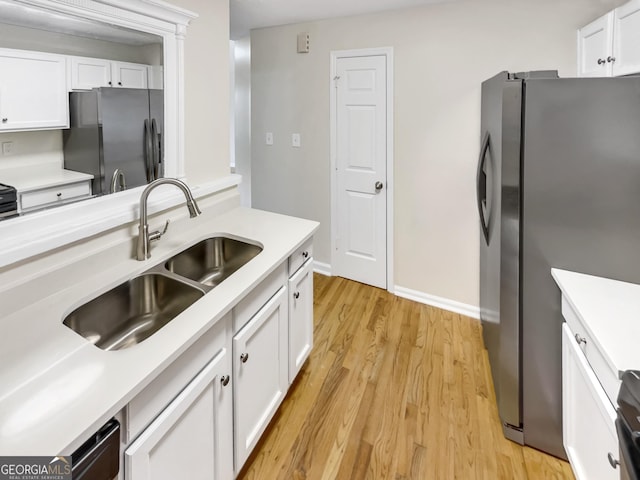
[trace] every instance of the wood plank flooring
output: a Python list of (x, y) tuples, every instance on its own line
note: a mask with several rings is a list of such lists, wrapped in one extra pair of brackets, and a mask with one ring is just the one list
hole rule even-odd
[(273, 420), (239, 476), (242, 480), (303, 479), (376, 480), (471, 479), (574, 479), (569, 464), (530, 448), (520, 446), (503, 438), (498, 416), (487, 355), (483, 348), (480, 321), (393, 296), (388, 292), (337, 277), (327, 277), (314, 274), (315, 344), (310, 357)]

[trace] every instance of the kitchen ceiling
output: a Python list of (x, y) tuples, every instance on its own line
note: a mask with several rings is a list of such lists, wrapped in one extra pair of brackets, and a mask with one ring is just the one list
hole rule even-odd
[(230, 27), (231, 39), (237, 40), (248, 34), (251, 29), (338, 17), (406, 8), (428, 4), (450, 2), (456, 0), (230, 0)]

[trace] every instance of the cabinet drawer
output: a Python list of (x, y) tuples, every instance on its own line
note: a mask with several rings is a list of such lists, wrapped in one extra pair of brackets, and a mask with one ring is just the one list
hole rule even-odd
[(221, 319), (217, 323), (159, 375), (139, 394), (128, 404), (127, 409), (128, 416), (127, 443), (136, 438), (182, 390), (198, 373), (208, 362), (227, 347), (227, 339), (230, 339), (230, 319), (228, 315)]
[(233, 311), (233, 330), (234, 334), (238, 332), (279, 289), (287, 283), (286, 262), (281, 265), (256, 287), (241, 301), (237, 305)]
[(562, 314), (566, 321), (573, 335), (573, 342), (577, 344), (582, 352), (610, 401), (615, 406), (617, 397), (621, 382), (618, 376), (618, 372), (611, 369), (604, 357), (602, 353), (598, 348), (576, 313), (563, 295), (562, 300)]
[(64, 202), (92, 195), (89, 181), (82, 182), (64, 185), (38, 190), (26, 192), (20, 194), (20, 205), (21, 211), (25, 211), (31, 209)]
[(300, 247), (293, 252), (289, 258), (289, 276), (292, 276), (305, 262), (305, 261), (313, 256), (313, 238), (310, 238), (302, 244)]

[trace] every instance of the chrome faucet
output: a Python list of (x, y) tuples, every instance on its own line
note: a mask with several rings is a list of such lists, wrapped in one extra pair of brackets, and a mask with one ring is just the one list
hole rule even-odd
[(156, 187), (163, 184), (169, 184), (174, 185), (182, 190), (186, 199), (186, 205), (189, 211), (191, 219), (201, 214), (201, 212), (188, 186), (183, 182), (177, 179), (171, 178), (160, 178), (152, 182), (143, 190), (140, 200), (140, 212), (139, 233), (137, 245), (137, 260), (143, 261), (150, 257), (150, 243), (161, 238), (167, 232), (169, 221), (167, 221), (162, 232), (158, 231), (148, 232), (147, 207), (147, 202), (150, 192)]

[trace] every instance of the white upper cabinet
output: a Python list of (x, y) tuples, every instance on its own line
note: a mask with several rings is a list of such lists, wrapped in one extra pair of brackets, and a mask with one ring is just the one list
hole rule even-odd
[(640, 0), (632, 0), (592, 22), (578, 31), (578, 76), (589, 77), (621, 76), (640, 72)]
[(71, 89), (76, 90), (89, 90), (98, 87), (106, 87), (111, 86), (111, 61), (103, 59), (99, 59), (82, 57), (70, 57), (71, 81)]
[(0, 119), (0, 131), (33, 130), (40, 130), (69, 127), (68, 102), (66, 78), (66, 58), (61, 55), (16, 50), (0, 49)]
[(125, 88), (148, 88), (148, 66), (146, 65), (122, 62), (112, 62), (112, 76), (113, 86)]
[(596, 77), (611, 76), (612, 66), (611, 61), (607, 62), (607, 57), (611, 57), (610, 43), (612, 38), (613, 16), (613, 11), (608, 14), (599, 18), (578, 31), (578, 75), (582, 77)]
[(148, 88), (148, 65), (126, 62), (112, 61), (104, 59), (83, 57), (71, 57), (70, 68), (71, 83), (70, 90), (87, 90), (100, 87), (141, 88)]
[(633, 0), (618, 8), (614, 12), (613, 39), (613, 55), (615, 59), (613, 63), (613, 75), (615, 76), (631, 74), (640, 72), (640, 0)]

